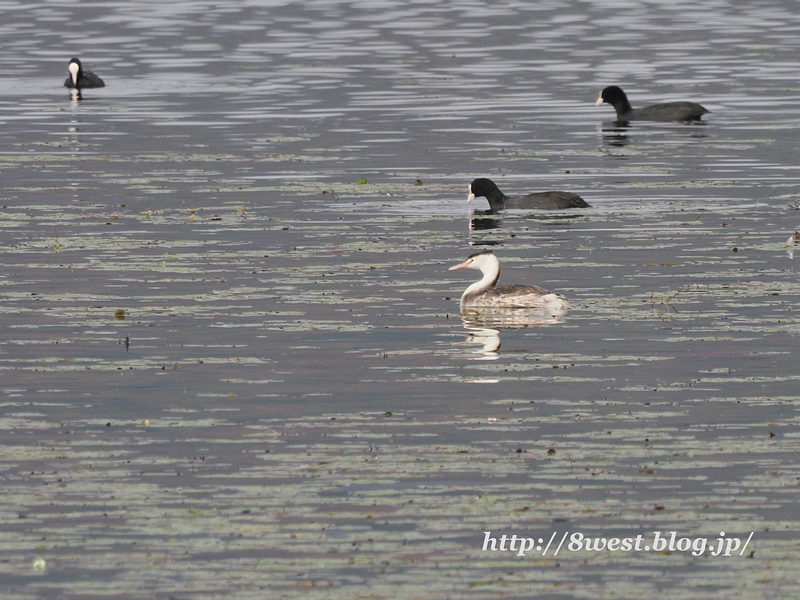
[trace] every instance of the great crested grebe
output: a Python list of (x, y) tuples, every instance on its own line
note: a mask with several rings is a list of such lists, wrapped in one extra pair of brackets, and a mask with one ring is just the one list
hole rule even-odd
[(568, 306), (567, 300), (563, 296), (545, 290), (537, 286), (513, 284), (496, 286), (500, 273), (500, 265), (498, 260), (491, 250), (485, 250), (469, 256), (466, 261), (449, 269), (454, 270), (466, 268), (480, 270), (483, 274), (483, 279), (469, 286), (462, 295), (460, 303), (462, 307), (503, 307), (534, 308), (555, 312), (563, 312)]
[(105, 87), (103, 80), (92, 72), (84, 71), (81, 62), (78, 58), (72, 58), (67, 66), (70, 74), (65, 81), (64, 86), (73, 89), (81, 89)]
[(506, 209), (529, 209), (552, 210), (579, 208), (586, 208), (591, 206), (576, 194), (560, 191), (552, 191), (533, 193), (523, 196), (517, 196), (507, 197), (492, 180), (485, 178), (477, 178), (470, 184), (469, 189), (468, 204), (476, 197), (486, 197), (490, 205), (491, 211), (495, 212)]
[(664, 121), (699, 121), (703, 115), (709, 112), (706, 108), (696, 103), (690, 102), (672, 102), (653, 105), (637, 109), (633, 109), (624, 91), (619, 86), (609, 86), (602, 90), (596, 102), (596, 106), (606, 103), (610, 104), (615, 108), (617, 115), (617, 121), (624, 122), (635, 120)]

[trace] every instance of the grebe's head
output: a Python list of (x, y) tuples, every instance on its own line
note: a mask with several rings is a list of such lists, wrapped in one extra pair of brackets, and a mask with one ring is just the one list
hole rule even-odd
[(456, 270), (466, 268), (478, 270), (484, 272), (488, 269), (499, 269), (499, 262), (498, 260), (491, 250), (486, 250), (470, 255), (465, 262), (450, 268), (449, 270)]

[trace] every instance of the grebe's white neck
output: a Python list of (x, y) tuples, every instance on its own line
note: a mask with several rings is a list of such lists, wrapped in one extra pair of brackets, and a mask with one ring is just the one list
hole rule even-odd
[(483, 275), (481, 280), (470, 285), (462, 295), (462, 302), (467, 298), (471, 296), (481, 294), (494, 286), (499, 278), (500, 272), (500, 265), (498, 260), (490, 250), (486, 250), (472, 255), (463, 263), (450, 268), (449, 270), (455, 270), (465, 268), (480, 270)]

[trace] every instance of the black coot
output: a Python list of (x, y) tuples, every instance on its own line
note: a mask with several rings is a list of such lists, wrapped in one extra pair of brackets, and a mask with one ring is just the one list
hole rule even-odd
[(672, 102), (653, 105), (637, 109), (633, 109), (624, 91), (619, 86), (609, 86), (601, 91), (596, 103), (597, 107), (604, 103), (610, 104), (615, 108), (617, 115), (617, 121), (624, 122), (635, 120), (664, 121), (679, 121), (683, 122), (694, 121), (699, 121), (703, 115), (709, 112), (706, 108), (696, 103), (690, 102)]
[(483, 178), (477, 178), (470, 184), (468, 202), (472, 201), (476, 197), (486, 197), (490, 205), (491, 210), (495, 212), (506, 209), (530, 209), (553, 210), (591, 207), (581, 197), (576, 194), (560, 191), (552, 191), (533, 193), (523, 196), (506, 196), (491, 179)]
[(102, 79), (93, 73), (88, 71), (84, 71), (81, 62), (78, 58), (72, 58), (67, 66), (70, 74), (65, 81), (64, 86), (73, 89), (81, 90), (81, 89), (105, 87), (105, 85)]

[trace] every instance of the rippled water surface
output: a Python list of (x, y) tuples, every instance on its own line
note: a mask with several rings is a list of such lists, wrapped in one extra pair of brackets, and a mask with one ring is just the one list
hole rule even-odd
[[(794, 2), (439, 2), (18, 2), (0, 0), (0, 128), (0, 449), (0, 594), (4, 598), (478, 598), (798, 597), (800, 446), (797, 262), (800, 15)], [(492, 248), (503, 264), (501, 283), (534, 283), (568, 296), (571, 310), (558, 318), (518, 310), (459, 315), (458, 297), (477, 273), (447, 270), (475, 251)], [(578, 532), (592, 539), (675, 533), (678, 539), (750, 538), (746, 550), (726, 557), (680, 551), (543, 550), (549, 539)], [(476, 177), (491, 177), (508, 194), (559, 188), (582, 195), (593, 207), (582, 211), (488, 213), (485, 199), (467, 205), (467, 184)], [(702, 124), (654, 123), (615, 124), (613, 108), (593, 105), (600, 88), (621, 85), (635, 107), (668, 100), (696, 100), (711, 111)], [(72, 55), (107, 82), (73, 100), (63, 84)], [(486, 533), (544, 540), (525, 555), (483, 549)]]

